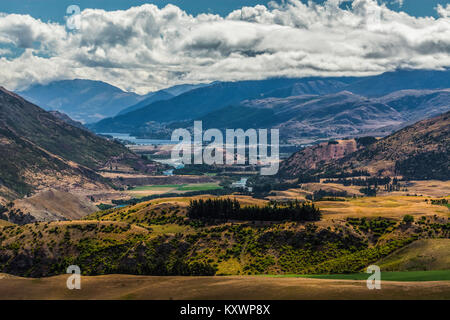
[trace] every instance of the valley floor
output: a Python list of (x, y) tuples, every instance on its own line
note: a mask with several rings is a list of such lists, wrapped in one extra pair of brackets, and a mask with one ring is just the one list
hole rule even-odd
[(316, 279), (289, 277), (284, 278), (255, 276), (200, 277), (165, 277), (121, 275), (110, 275), (81, 278), (81, 290), (67, 290), (66, 285), (67, 275), (36, 279), (15, 277), (0, 274), (0, 299), (79, 299), (83, 300), (98, 299), (127, 299), (132, 300), (149, 299), (171, 300), (169, 299), (220, 300), (224, 299), (237, 300), (253, 299), (260, 300), (279, 300), (339, 299), (450, 299), (450, 281), (412, 282), (404, 282), (382, 281), (381, 290), (367, 290), (366, 281), (355, 280)]

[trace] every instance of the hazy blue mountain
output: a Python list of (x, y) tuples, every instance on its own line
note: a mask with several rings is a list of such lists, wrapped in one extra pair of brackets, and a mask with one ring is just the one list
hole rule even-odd
[(290, 86), (273, 90), (263, 94), (262, 97), (272, 97), (283, 98), (292, 96), (296, 96), (314, 94), (322, 95), (341, 91), (345, 89), (350, 83), (357, 78), (347, 78), (340, 80), (328, 79), (324, 78), (324, 79), (315, 80), (298, 82)]
[[(195, 89), (168, 100), (155, 102), (134, 111), (111, 118), (105, 119), (89, 127), (98, 132), (148, 132), (146, 128), (150, 122), (159, 123), (176, 122), (197, 119), (225, 107), (241, 105), (243, 101), (248, 100), (295, 97), (309, 95), (327, 95), (345, 91), (364, 97), (369, 97), (373, 98), (385, 96), (393, 92), (408, 90), (432, 90), (450, 88), (450, 71), (410, 70), (400, 70), (369, 77), (307, 78), (297, 78), (289, 79), (283, 78), (254, 81), (223, 82), (211, 84), (210, 86)], [(230, 121), (229, 125), (244, 122), (245, 115), (242, 110), (233, 109), (234, 114), (243, 114), (239, 119), (232, 119), (227, 115), (220, 119), (221, 124), (226, 118)], [(401, 122), (419, 120), (414, 112), (409, 117), (403, 109)], [(437, 112), (424, 108), (419, 97), (415, 103), (422, 107), (422, 112), (426, 112), (421, 119), (428, 115), (433, 115)], [(416, 99), (405, 92), (405, 99), (399, 99), (398, 104), (407, 105), (412, 102), (407, 99)], [(398, 124), (397, 120), (386, 123), (386, 127), (394, 126), (387, 131), (395, 130)], [(269, 117), (266, 111), (261, 119), (254, 118), (251, 122), (255, 123), (264, 122), (264, 117)], [(447, 103), (443, 94), (438, 94), (444, 100), (437, 104)], [(371, 101), (371, 103), (385, 104), (383, 101)], [(327, 110), (333, 115), (338, 114), (332, 110)], [(298, 99), (293, 99), (294, 103), (298, 103)], [(442, 111), (439, 106), (437, 111)], [(292, 130), (297, 130), (293, 126)], [(411, 105), (410, 110), (414, 109)]]
[[(343, 78), (339, 80), (332, 78), (305, 78), (299, 79), (278, 78), (265, 80), (228, 82), (220, 82), (201, 88), (195, 89), (168, 100), (155, 102), (147, 106), (126, 114), (120, 115), (113, 118), (105, 119), (89, 127), (98, 132), (130, 132), (139, 127), (144, 126), (149, 122), (165, 122), (195, 119), (213, 111), (218, 110), (226, 106), (238, 104), (244, 100), (255, 99), (265, 97), (271, 92), (277, 89), (288, 88), (296, 84), (308, 84), (310, 93), (318, 94), (327, 93), (333, 93), (338, 91), (342, 88), (342, 84), (337, 86), (337, 80), (341, 83), (347, 83), (354, 80), (350, 78)], [(314, 90), (315, 87), (321, 90)], [(315, 81), (318, 85), (313, 85)]]
[(211, 83), (207, 84), (185, 84), (173, 86), (164, 90), (164, 91), (173, 95), (173, 96), (177, 96), (189, 91), (200, 88), (208, 86), (215, 83)]
[(167, 90), (162, 90), (156, 92), (147, 94), (145, 99), (136, 104), (126, 108), (120, 111), (117, 115), (120, 115), (128, 113), (137, 110), (155, 102), (160, 101), (167, 100), (172, 98), (175, 96), (165, 91)]
[[(48, 110), (57, 110), (66, 114), (73, 119), (86, 123), (100, 122), (88, 126), (98, 132), (133, 132), (140, 131), (150, 122), (163, 123), (196, 119), (227, 106), (236, 106), (247, 100), (251, 100), (311, 95), (327, 95), (345, 91), (365, 97), (380, 97), (406, 90), (432, 90), (450, 88), (450, 71), (410, 70), (400, 70), (369, 77), (295, 78), (280, 78), (250, 81), (222, 82), (194, 85), (179, 85), (142, 96), (124, 91), (103, 82), (84, 80), (69, 80), (53, 82), (47, 85), (37, 85), (20, 93), (24, 97)], [(421, 103), (420, 97), (416, 98), (405, 92), (405, 98), (398, 101), (399, 104)], [(409, 121), (417, 121), (413, 114)], [(427, 113), (435, 114), (434, 110)]]
[(375, 76), (362, 78), (352, 83), (344, 89), (353, 93), (368, 96), (381, 96), (386, 95), (392, 92), (409, 89), (425, 90), (428, 89), (441, 89), (450, 88), (450, 70), (437, 71), (433, 70), (396, 70), (398, 71), (388, 72)]
[(444, 112), (450, 108), (450, 89), (444, 89), (442, 90), (403, 90), (392, 93), (383, 97), (379, 98), (380, 102), (390, 105), (398, 111), (402, 113), (405, 119), (411, 122), (415, 122), (419, 120), (435, 116)]
[[(357, 136), (366, 134), (385, 135), (417, 121), (443, 113), (450, 110), (450, 90), (406, 90), (395, 92), (379, 98), (369, 98), (346, 91), (328, 95), (311, 95), (295, 96), (284, 98), (268, 98), (243, 101), (240, 105), (226, 107), (212, 112), (197, 119), (202, 120), (204, 129), (211, 128), (225, 129), (230, 128), (279, 128), (281, 137), (286, 140), (338, 138), (338, 137)], [(193, 121), (171, 123), (171, 128), (180, 127), (189, 127), (193, 126)]]
[(337, 79), (332, 80), (325, 78), (323, 82), (319, 81), (295, 83), (291, 86), (271, 91), (266, 94), (266, 97), (279, 97), (279, 98), (309, 94), (326, 94), (330, 93), (330, 87), (335, 85), (336, 92), (345, 90), (357, 94), (370, 97), (384, 96), (392, 92), (411, 89), (422, 90), (433, 90), (450, 88), (450, 70), (444, 70), (440, 71), (432, 70), (396, 70), (398, 71), (387, 72), (379, 75), (364, 77), (345, 78), (345, 80)]
[(144, 99), (135, 105), (126, 108), (118, 113), (117, 115), (122, 115), (139, 109), (147, 106), (155, 102), (160, 101), (168, 100), (174, 97), (195, 89), (202, 88), (212, 84), (184, 84), (182, 85), (178, 85), (171, 87), (158, 91), (147, 94)]
[(63, 112), (73, 119), (85, 123), (91, 123), (96, 122), (104, 118), (110, 117), (136, 110), (157, 101), (166, 100), (194, 89), (207, 86), (210, 84), (198, 84), (194, 85), (188, 84), (178, 85), (144, 95), (140, 95), (130, 92), (126, 92), (105, 82), (88, 80), (74, 79), (76, 80), (67, 80), (55, 81), (45, 85), (35, 85), (25, 90), (17, 93), (30, 101), (42, 107), (46, 110), (53, 110)]
[(106, 83), (99, 81), (83, 80), (78, 79), (74, 80), (65, 80), (52, 82), (46, 85), (35, 85), (26, 90), (18, 93), (23, 97), (47, 110), (56, 110), (65, 113), (70, 117), (75, 120), (83, 122), (95, 122), (103, 118), (113, 116), (126, 107), (136, 104), (144, 98), (134, 93), (125, 92), (118, 88)]

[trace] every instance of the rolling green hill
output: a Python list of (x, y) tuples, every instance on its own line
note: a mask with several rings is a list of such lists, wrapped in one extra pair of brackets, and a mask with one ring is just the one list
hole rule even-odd
[(382, 270), (411, 271), (442, 270), (450, 270), (450, 239), (423, 239), (415, 242), (399, 250), (377, 262)]
[(434, 218), (421, 225), (414, 223), (406, 226), (400, 222), (381, 218), (374, 219), (373, 227), (364, 230), (344, 221), (336, 221), (329, 224), (287, 222), (216, 221), (207, 223), (203, 220), (190, 219), (186, 216), (188, 199), (177, 198), (156, 200), (116, 209), (110, 209), (92, 214), (81, 221), (38, 223), (21, 226), (7, 226), (0, 229), (0, 271), (17, 275), (40, 277), (64, 273), (67, 265), (78, 264), (85, 275), (112, 274), (122, 273), (148, 275), (214, 275), (287, 274), (337, 274), (361, 272), (369, 265), (389, 255), (419, 238), (429, 237), (424, 227), (435, 229), (433, 237), (449, 237), (446, 219)]

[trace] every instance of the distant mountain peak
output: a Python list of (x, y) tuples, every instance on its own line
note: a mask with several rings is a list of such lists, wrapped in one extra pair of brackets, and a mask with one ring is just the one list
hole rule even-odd
[[(163, 90), (149, 93), (145, 95), (139, 95), (133, 92), (127, 92), (113, 85), (103, 81), (76, 78), (72, 79), (57, 80), (46, 84), (36, 84), (31, 86), (25, 90), (19, 91), (18, 94), (47, 110), (54, 110), (62, 112), (66, 114), (73, 119), (85, 123), (90, 123), (97, 122), (104, 118), (115, 116), (130, 107), (137, 108), (136, 105), (142, 102), (144, 106), (159, 100), (165, 100), (194, 89), (203, 87), (209, 84), (199, 84), (195, 85), (185, 84), (167, 88)], [(149, 103), (143, 101), (148, 99)]]

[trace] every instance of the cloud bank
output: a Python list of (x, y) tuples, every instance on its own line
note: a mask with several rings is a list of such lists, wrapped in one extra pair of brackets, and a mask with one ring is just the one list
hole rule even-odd
[(236, 10), (225, 17), (209, 14), (192, 16), (172, 4), (161, 9), (149, 4), (123, 11), (83, 10), (80, 16), (80, 30), (71, 31), (64, 25), (41, 21), (28, 15), (0, 14), (0, 84), (10, 89), (20, 89), (35, 83), (43, 83), (60, 79), (84, 78), (104, 81), (125, 89), (142, 93), (182, 83), (194, 83), (223, 80), (261, 79), (276, 76), (298, 77), (317, 76), (369, 75), (399, 68), (417, 68), (438, 69), (450, 66), (450, 5), (437, 7), (440, 18), (416, 18), (402, 12), (393, 11), (373, 0), (329, 0), (322, 5), (311, 3), (304, 4), (298, 0), (289, 0), (282, 4), (273, 3), (268, 7), (261, 5)]

